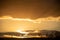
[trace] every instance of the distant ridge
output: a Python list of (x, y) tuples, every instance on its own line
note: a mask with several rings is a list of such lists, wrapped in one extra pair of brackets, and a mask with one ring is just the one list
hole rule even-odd
[[(46, 35), (48, 38), (56, 38), (56, 37), (60, 37), (60, 31), (55, 31), (55, 30), (37, 30), (37, 32), (34, 32), (35, 30), (26, 30), (26, 31), (24, 31), (24, 32), (29, 32), (28, 35), (32, 35), (33, 36), (33, 35), (39, 35), (40, 36)], [(11, 36), (24, 36), (25, 34), (19, 33), (19, 32), (0, 32), (0, 37), (3, 37), (4, 35), (11, 35)], [(31, 37), (31, 38), (33, 38)], [(23, 32), (23, 31), (22, 31)], [(27, 37), (28, 38), (28, 37)]]

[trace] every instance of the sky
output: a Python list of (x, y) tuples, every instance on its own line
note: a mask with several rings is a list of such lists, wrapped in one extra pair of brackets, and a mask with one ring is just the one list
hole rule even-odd
[(30, 19), (20, 18), (15, 18), (8, 16), (3, 16), (1, 17), (0, 18), (0, 32), (15, 32), (25, 30), (53, 30), (60, 31), (60, 17), (52, 17), (40, 18), (34, 20)]
[(29, 18), (34, 19), (41, 18), (44, 17), (42, 18), (52, 16), (56, 17), (60, 16), (60, 0), (0, 0), (0, 16), (11, 16), (17, 18)]
[[(6, 31), (4, 32), (9, 31), (14, 31), (22, 29), (21, 30), (23, 29), (21, 28), (26, 29), (30, 29), (28, 28), (33, 29), (41, 29), (54, 30), (59, 30), (60, 32), (60, 0), (0, 0), (0, 32), (4, 31), (2, 32)], [(50, 21), (48, 21), (49, 18)], [(11, 18), (12, 16), (12, 20)], [(21, 21), (21, 19), (22, 19), (22, 20)], [(51, 20), (52, 20), (52, 21), (51, 22)], [(47, 26), (47, 24), (48, 24), (48, 25)]]

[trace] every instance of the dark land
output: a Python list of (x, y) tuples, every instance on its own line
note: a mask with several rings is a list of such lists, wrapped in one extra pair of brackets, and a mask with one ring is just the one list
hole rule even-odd
[[(50, 30), (38, 30), (38, 32), (34, 32), (34, 30), (27, 30), (24, 32), (30, 32), (24, 37), (25, 34), (17, 32), (0, 32), (0, 38), (18, 38), (18, 36), (26, 38), (52, 38), (60, 37), (60, 31)], [(11, 37), (7, 36), (9, 37), (3, 36), (5, 35), (10, 35)], [(14, 36), (15, 36), (17, 37), (12, 37)], [(29, 36), (30, 37), (28, 37), (28, 36)], [(39, 37), (36, 37), (37, 36)]]

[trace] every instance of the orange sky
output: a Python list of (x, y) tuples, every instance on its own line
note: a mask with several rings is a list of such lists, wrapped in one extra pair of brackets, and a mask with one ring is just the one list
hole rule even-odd
[(0, 16), (2, 16), (6, 15), (18, 18), (30, 18), (35, 19), (40, 18), (44, 17), (42, 18), (52, 16), (56, 17), (60, 16), (60, 0), (0, 0)]
[(60, 31), (60, 17), (55, 17), (57, 18), (53, 17), (42, 18), (34, 19), (36, 20), (22, 18), (15, 18), (8, 16), (2, 16), (4, 17), (0, 17), (0, 32), (4, 32), (8, 31), (8, 32), (20, 30), (30, 30), (28, 29), (33, 30), (56, 30)]

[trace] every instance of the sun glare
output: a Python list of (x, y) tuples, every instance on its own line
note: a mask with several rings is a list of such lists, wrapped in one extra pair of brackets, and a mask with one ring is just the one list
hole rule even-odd
[(22, 31), (20, 30), (15, 31), (20, 33)]
[(22, 30), (17, 30), (17, 32), (24, 34), (28, 34), (28, 32), (20, 31)]

